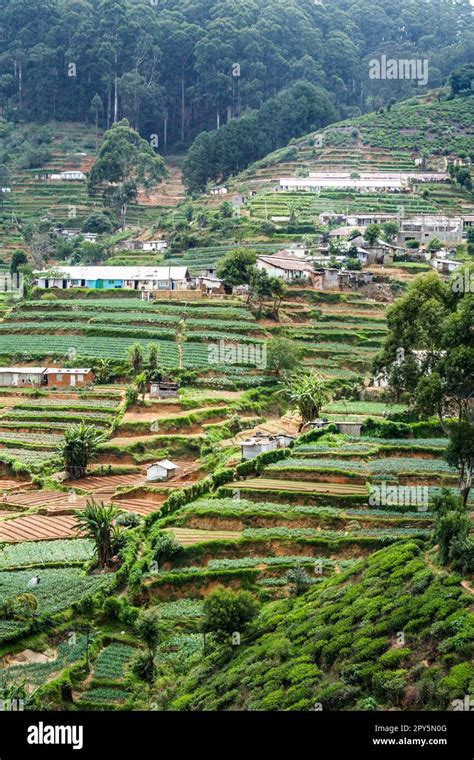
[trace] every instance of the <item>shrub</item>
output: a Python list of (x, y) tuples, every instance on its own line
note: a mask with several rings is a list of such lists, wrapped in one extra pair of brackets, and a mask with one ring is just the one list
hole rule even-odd
[(158, 567), (162, 566), (163, 562), (168, 561), (182, 553), (184, 549), (177, 539), (170, 533), (165, 532), (158, 535), (154, 541), (152, 547), (154, 552), (153, 557), (154, 561), (158, 563)]
[(463, 662), (452, 666), (447, 676), (442, 679), (441, 684), (448, 691), (450, 699), (458, 698), (471, 693), (474, 688), (474, 665), (469, 662)]
[(396, 667), (400, 662), (411, 654), (411, 650), (408, 648), (402, 648), (398, 649), (391, 649), (383, 654), (379, 658), (379, 663), (385, 667), (390, 668)]
[(232, 481), (234, 478), (234, 472), (232, 468), (224, 468), (219, 470), (218, 470), (211, 476), (212, 484), (213, 489), (216, 489), (225, 484)]
[(359, 688), (349, 685), (340, 681), (332, 684), (323, 689), (315, 698), (315, 701), (321, 703), (324, 710), (329, 710), (348, 709), (354, 702), (359, 693)]
[(220, 642), (228, 641), (230, 636), (235, 632), (240, 635), (248, 624), (257, 614), (259, 605), (254, 596), (248, 591), (233, 591), (220, 586), (205, 599), (203, 607), (204, 616), (203, 627), (203, 632), (212, 632)]

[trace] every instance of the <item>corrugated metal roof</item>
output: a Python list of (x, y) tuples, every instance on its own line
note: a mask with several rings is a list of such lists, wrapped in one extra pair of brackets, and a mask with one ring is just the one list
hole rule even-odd
[(92, 371), (91, 368), (63, 368), (60, 367), (56, 368), (46, 368), (46, 374), (86, 374)]
[(30, 374), (41, 374), (47, 371), (47, 367), (0, 367), (0, 373), (7, 373)]
[(179, 467), (168, 459), (158, 461), (147, 467), (147, 470), (155, 466), (160, 466), (167, 470), (176, 469)]
[[(129, 266), (64, 266), (60, 265), (52, 271), (60, 275), (64, 274), (66, 279), (74, 279), (95, 280), (99, 279), (108, 280), (180, 280), (186, 278), (188, 271), (188, 267), (165, 266), (155, 267), (149, 266), (145, 267)], [(48, 274), (48, 270), (35, 270), (35, 275), (44, 277)], [(51, 279), (62, 279), (61, 276), (56, 277), (52, 276)]]
[(312, 272), (312, 265), (308, 262), (294, 258), (284, 259), (279, 257), (275, 258), (271, 256), (259, 256), (257, 260), (278, 269), (281, 269), (287, 271), (305, 271)]

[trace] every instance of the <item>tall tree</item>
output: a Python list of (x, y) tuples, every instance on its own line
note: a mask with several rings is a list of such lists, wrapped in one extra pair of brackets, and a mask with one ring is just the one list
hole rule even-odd
[(136, 131), (131, 128), (128, 121), (124, 119), (105, 133), (98, 155), (90, 174), (88, 185), (88, 191), (91, 196), (102, 193), (105, 204), (110, 206), (119, 213), (123, 230), (125, 227), (127, 209), (130, 203), (136, 200), (140, 189), (150, 189), (160, 182), (167, 174), (164, 162), (161, 156), (157, 155), (149, 143), (142, 139)]
[(98, 130), (99, 120), (103, 113), (103, 104), (102, 100), (97, 92), (93, 98), (91, 102), (91, 106), (90, 111), (94, 118), (95, 126), (95, 151), (97, 155), (98, 149)]

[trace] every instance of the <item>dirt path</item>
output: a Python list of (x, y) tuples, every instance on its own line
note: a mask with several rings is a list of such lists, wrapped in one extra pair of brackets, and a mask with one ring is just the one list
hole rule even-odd
[(148, 410), (143, 412), (138, 410), (124, 413), (123, 422), (142, 422), (153, 421), (165, 418), (184, 417), (191, 414), (214, 410), (218, 413), (224, 407), (214, 406), (204, 406), (193, 409), (174, 411), (164, 411), (158, 410), (154, 411)]

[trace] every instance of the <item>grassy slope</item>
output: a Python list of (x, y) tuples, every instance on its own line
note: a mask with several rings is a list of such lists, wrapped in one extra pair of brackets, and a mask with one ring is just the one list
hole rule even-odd
[[(377, 552), (356, 566), (317, 585), (299, 597), (266, 604), (253, 628), (243, 640), (240, 649), (210, 655), (189, 674), (170, 707), (179, 710), (251, 710), (372, 709), (376, 706), (400, 709), (452, 709), (451, 701), (472, 692), (474, 685), (474, 668), (469, 660), (474, 638), (472, 604), (468, 594), (461, 589), (458, 578), (429, 568), (416, 542), (404, 542)], [(402, 645), (396, 646), (401, 632), (405, 636)]]

